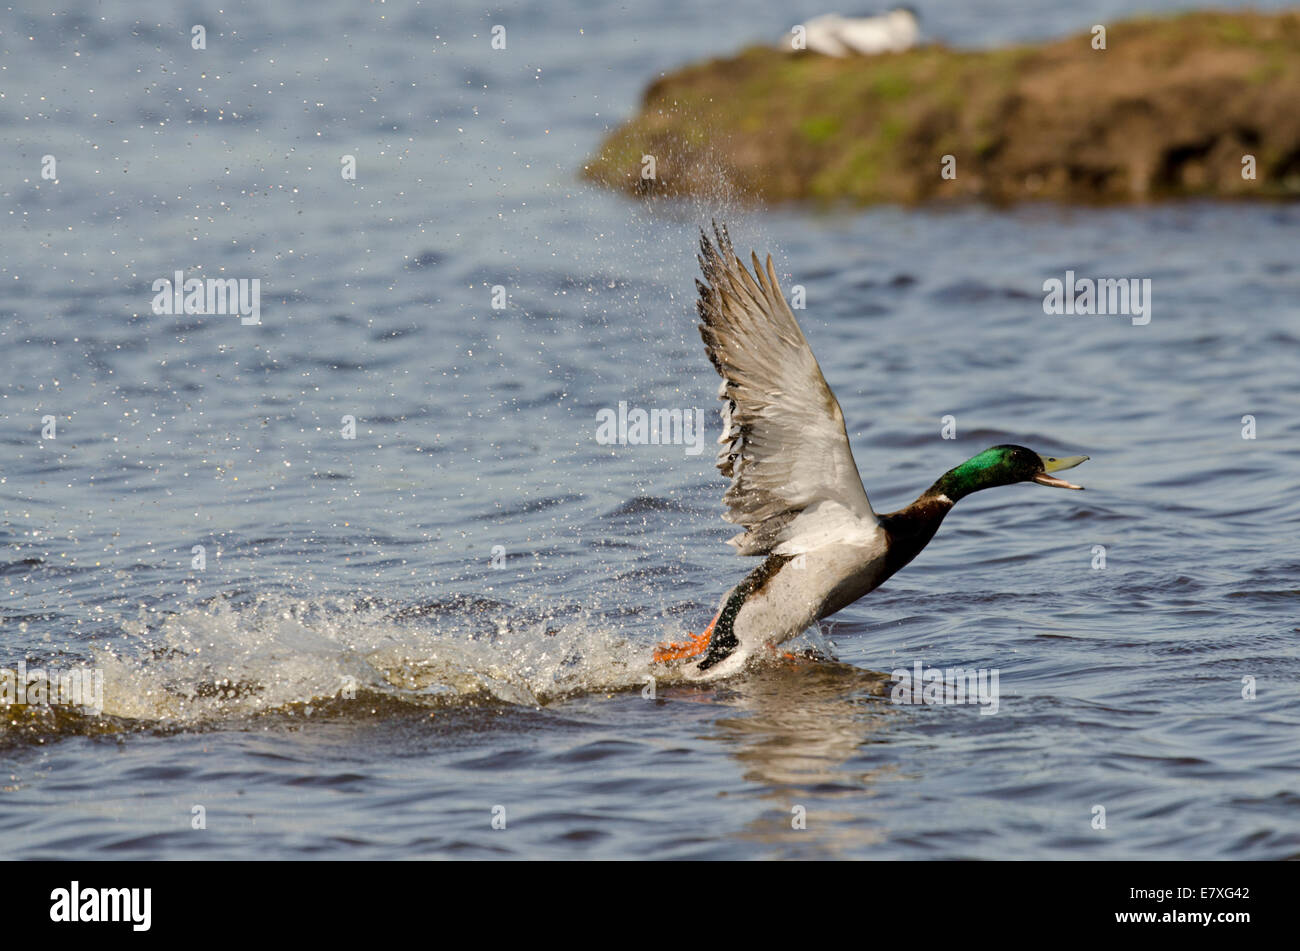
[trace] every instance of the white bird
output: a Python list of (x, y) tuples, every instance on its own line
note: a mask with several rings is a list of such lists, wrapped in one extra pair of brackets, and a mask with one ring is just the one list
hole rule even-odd
[(908, 8), (897, 8), (879, 16), (863, 17), (846, 17), (833, 13), (817, 16), (805, 23), (805, 46), (807, 50), (829, 56), (873, 55), (889, 52), (901, 52), (916, 46), (920, 35), (918, 16)]

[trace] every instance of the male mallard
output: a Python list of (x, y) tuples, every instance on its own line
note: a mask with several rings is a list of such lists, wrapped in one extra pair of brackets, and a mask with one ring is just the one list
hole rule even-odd
[(913, 559), (931, 539), (956, 501), (980, 489), (1028, 481), (1068, 489), (1082, 488), (1048, 473), (1075, 467), (1088, 456), (1047, 457), (1015, 444), (991, 447), (945, 473), (913, 503), (895, 513), (880, 515), (873, 511), (853, 460), (841, 409), (783, 295), (769, 254), (765, 271), (754, 254), (752, 275), (735, 255), (725, 228), (715, 226), (716, 246), (702, 232), (700, 264), (707, 284), (697, 281), (700, 330), (709, 356), (721, 377), (723, 433), (716, 466), (732, 481), (723, 498), (730, 510), (723, 516), (746, 530), (729, 541), (741, 555), (766, 555), (765, 561), (727, 594), (709, 628), (688, 642), (660, 644), (653, 657), (690, 679), (711, 679), (736, 673), (759, 648), (772, 648), (869, 593)]

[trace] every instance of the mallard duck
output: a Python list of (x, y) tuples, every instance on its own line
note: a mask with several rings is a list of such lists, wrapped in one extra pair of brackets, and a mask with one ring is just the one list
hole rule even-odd
[(660, 643), (652, 658), (686, 679), (714, 679), (734, 674), (760, 651), (775, 647), (866, 595), (915, 558), (929, 542), (954, 504), (974, 491), (1022, 482), (1075, 490), (1083, 488), (1051, 474), (1081, 464), (1088, 456), (1048, 457), (1018, 445), (998, 445), (985, 450), (943, 474), (910, 505), (890, 514), (877, 514), (871, 506), (852, 455), (842, 412), (779, 286), (770, 254), (764, 268), (752, 253), (752, 274), (736, 256), (726, 230), (714, 224), (715, 242), (702, 232), (700, 263), (705, 282), (697, 280), (699, 327), (709, 358), (720, 375), (723, 431), (716, 466), (732, 482), (722, 498), (728, 509), (723, 518), (745, 529), (728, 542), (742, 555), (765, 557), (761, 564), (725, 595), (714, 618), (703, 633), (680, 643)]

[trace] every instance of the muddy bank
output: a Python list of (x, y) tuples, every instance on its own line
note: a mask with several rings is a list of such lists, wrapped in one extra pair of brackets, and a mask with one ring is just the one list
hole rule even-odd
[[(681, 69), (658, 80), (646, 92), (639, 114), (612, 133), (583, 168), (586, 178), (641, 195), (717, 195), (723, 192), (765, 201), (818, 200), (869, 203), (979, 199), (1000, 202), (1041, 199), (1075, 202), (1116, 202), (1168, 197), (1292, 197), (1300, 195), (1300, 12), (1278, 14), (1204, 13), (1106, 24), (1105, 49), (1095, 49), (1091, 30), (1047, 44), (983, 51), (963, 51), (933, 46), (896, 54), (845, 59), (759, 48)], [(654, 156), (654, 178), (643, 177), (644, 156)]]

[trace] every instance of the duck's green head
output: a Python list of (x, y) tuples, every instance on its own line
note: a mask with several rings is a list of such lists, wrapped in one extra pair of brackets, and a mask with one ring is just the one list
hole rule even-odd
[(1087, 460), (1088, 456), (1059, 457), (1042, 455), (1018, 445), (999, 445), (983, 451), (945, 474), (934, 486), (935, 493), (945, 495), (954, 502), (971, 492), (986, 488), (1023, 482), (1034, 482), (1042, 485), (1079, 490), (1083, 487), (1053, 476), (1049, 473), (1072, 468)]

